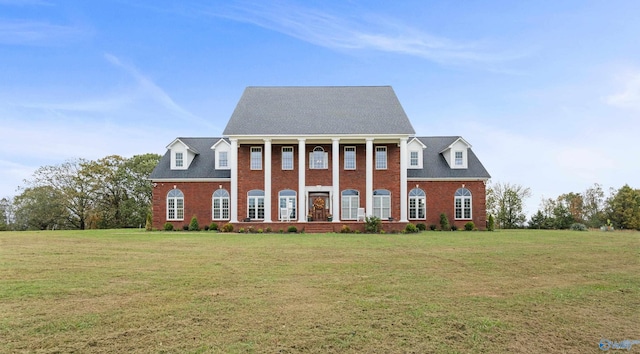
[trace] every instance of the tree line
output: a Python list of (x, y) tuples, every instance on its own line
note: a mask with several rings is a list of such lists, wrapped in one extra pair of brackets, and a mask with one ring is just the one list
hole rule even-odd
[(29, 180), (25, 180), (25, 186), (18, 189), (20, 193), (12, 198), (4, 198), (0, 200), (0, 230), (27, 230), (109, 228), (138, 227), (144, 226), (147, 218), (151, 211), (152, 187), (148, 177), (159, 161), (161, 156), (157, 154), (144, 154), (126, 158), (116, 155), (112, 155), (96, 160), (74, 159), (58, 165), (44, 166), (37, 169)]
[(572, 192), (563, 194), (555, 198), (547, 198), (543, 199), (538, 210), (528, 220), (523, 210), (524, 200), (532, 195), (530, 189), (517, 184), (503, 183), (494, 183), (487, 188), (487, 213), (495, 219), (496, 227), (508, 229), (525, 227), (539, 229), (567, 229), (577, 225), (591, 228), (640, 229), (640, 189), (633, 189), (628, 184), (618, 189), (610, 189), (607, 197), (601, 185), (596, 183), (582, 192)]

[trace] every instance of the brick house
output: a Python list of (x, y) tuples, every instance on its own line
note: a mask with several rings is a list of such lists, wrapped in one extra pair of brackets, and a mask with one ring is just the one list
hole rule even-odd
[(243, 227), (286, 229), (287, 224), (310, 231), (338, 231), (343, 224), (362, 231), (364, 215), (375, 215), (383, 220), (383, 228), (388, 231), (403, 229), (407, 222), (439, 225), (440, 213), (446, 213), (451, 224), (460, 227), (472, 220), (480, 230), (486, 226), (485, 185), (490, 176), (472, 150), (470, 144), (461, 137), (418, 137), (391, 86), (370, 87), (247, 87), (240, 99), (221, 137), (177, 138), (167, 146), (167, 151), (150, 176), (153, 186), (153, 228), (160, 228), (168, 221), (180, 228), (196, 216), (201, 226), (213, 222)]

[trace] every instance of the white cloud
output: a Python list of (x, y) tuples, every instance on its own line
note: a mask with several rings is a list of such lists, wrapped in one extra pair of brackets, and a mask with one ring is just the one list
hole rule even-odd
[(336, 15), (328, 12), (289, 3), (245, 3), (204, 13), (212, 16), (221, 17), (251, 24), (282, 33), (289, 36), (324, 47), (336, 49), (365, 49), (416, 56), (440, 63), (481, 62), (496, 62), (513, 59), (522, 56), (519, 54), (495, 53), (474, 42), (462, 42), (424, 32), (383, 16), (365, 16), (359, 15), (357, 19), (342, 15)]
[(2, 20), (0, 23), (0, 43), (14, 45), (59, 45), (78, 40), (90, 35), (90, 31), (76, 26), (54, 24), (29, 20)]

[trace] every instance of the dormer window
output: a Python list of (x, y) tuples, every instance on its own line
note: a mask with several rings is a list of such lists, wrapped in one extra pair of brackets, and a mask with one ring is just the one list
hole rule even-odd
[(195, 149), (180, 139), (177, 139), (167, 146), (170, 152), (171, 160), (170, 165), (172, 170), (184, 170), (188, 169), (190, 165), (196, 156), (199, 152)]
[(220, 151), (218, 154), (218, 166), (223, 169), (229, 167), (228, 162), (228, 152), (226, 151)]
[(426, 147), (419, 139), (414, 138), (407, 144), (408, 156), (408, 169), (419, 169), (423, 168), (423, 152)]
[(462, 166), (463, 166), (463, 151), (455, 151), (455, 165), (459, 167)]
[(180, 168), (184, 166), (184, 162), (183, 153), (181, 152), (176, 152), (175, 155), (175, 166)]
[(226, 170), (230, 169), (230, 164), (229, 160), (230, 152), (230, 145), (225, 139), (221, 139), (213, 145), (211, 149), (215, 150), (215, 168), (221, 170)]
[(418, 151), (410, 151), (410, 167), (418, 167), (419, 160), (418, 159), (419, 154)]

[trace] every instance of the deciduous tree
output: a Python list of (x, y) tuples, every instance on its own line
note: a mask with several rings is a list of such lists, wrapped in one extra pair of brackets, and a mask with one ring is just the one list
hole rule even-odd
[(498, 227), (507, 229), (521, 227), (526, 220), (526, 215), (523, 210), (524, 200), (532, 195), (530, 189), (517, 184), (503, 183), (498, 182), (488, 187), (487, 192), (487, 209), (489, 213), (495, 216)]

